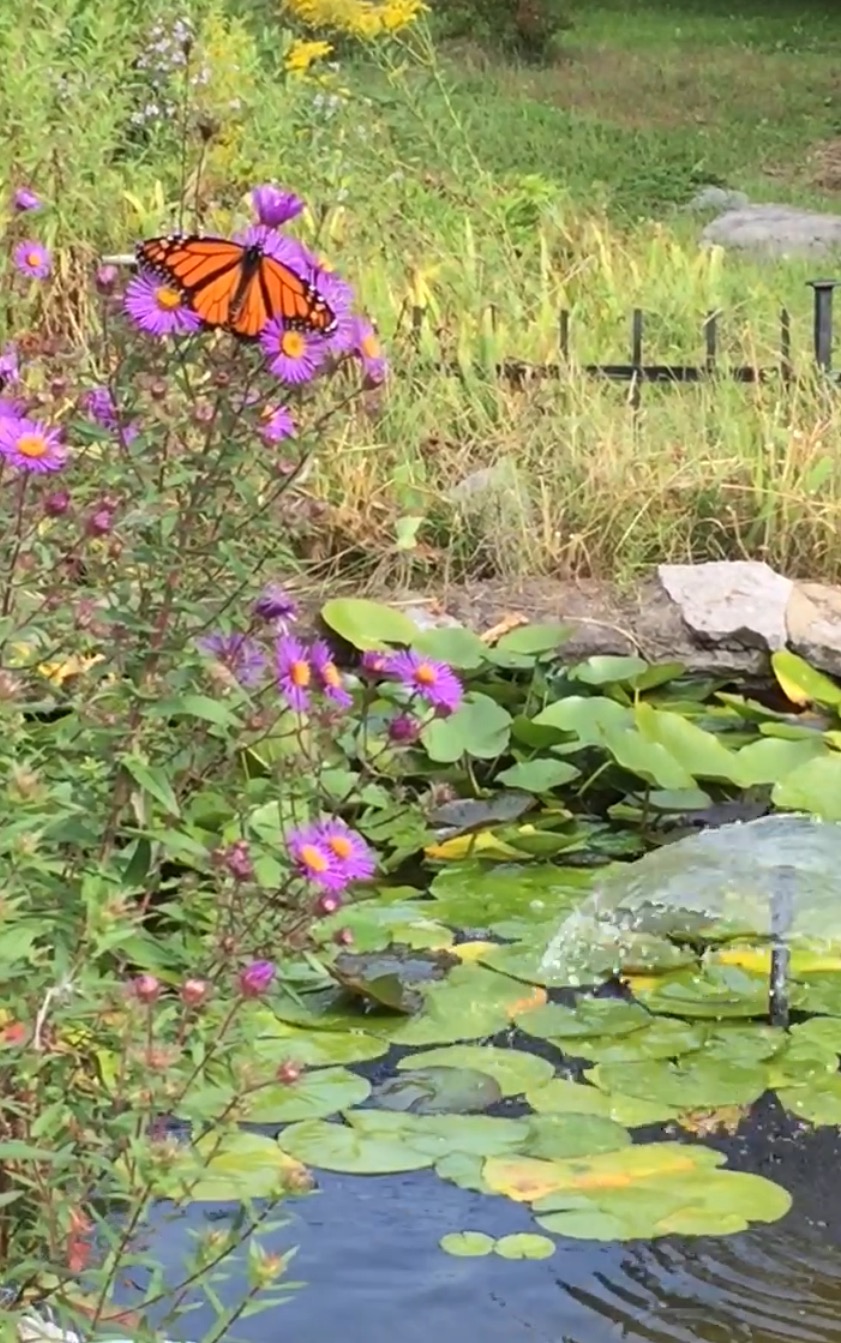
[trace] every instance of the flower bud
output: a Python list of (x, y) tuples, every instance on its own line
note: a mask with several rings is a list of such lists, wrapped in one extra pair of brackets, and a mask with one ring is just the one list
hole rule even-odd
[(115, 290), (119, 277), (119, 273), (116, 267), (112, 264), (103, 264), (97, 268), (95, 279), (95, 285), (98, 292), (103, 295), (109, 295)]
[(342, 905), (342, 901), (341, 896), (333, 892), (326, 892), (318, 898), (316, 905), (316, 912), (323, 916), (331, 915), (337, 911)]
[(348, 947), (353, 945), (355, 940), (352, 930), (346, 926), (337, 930), (333, 936), (333, 940), (336, 945), (343, 947)]
[(389, 739), (396, 744), (411, 744), (418, 740), (421, 730), (421, 724), (415, 718), (408, 714), (402, 714), (395, 717), (390, 723), (388, 729)]
[(255, 961), (241, 971), (238, 977), (238, 986), (240, 994), (247, 998), (255, 998), (263, 996), (268, 992), (272, 985), (276, 976), (276, 967), (269, 961)]
[(97, 537), (105, 535), (110, 532), (113, 524), (113, 514), (107, 508), (98, 508), (87, 520), (85, 526), (86, 534), (91, 537)]
[(225, 848), (217, 851), (218, 862), (238, 881), (242, 882), (250, 880), (254, 874), (248, 844), (245, 840), (240, 840)]
[(199, 979), (188, 979), (181, 985), (180, 996), (185, 1005), (191, 1008), (196, 1008), (202, 1005), (208, 998), (210, 991), (210, 986), (207, 981)]
[(154, 1003), (160, 996), (162, 988), (160, 981), (152, 974), (145, 973), (138, 976), (132, 981), (131, 988), (136, 998), (142, 1003), (149, 1005)]
[(278, 1067), (275, 1074), (277, 1082), (283, 1085), (293, 1085), (300, 1079), (302, 1071), (301, 1067), (292, 1060), (285, 1060)]

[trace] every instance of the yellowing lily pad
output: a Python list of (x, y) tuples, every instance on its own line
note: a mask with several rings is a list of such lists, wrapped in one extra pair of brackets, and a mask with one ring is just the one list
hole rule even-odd
[(483, 1233), (466, 1231), (462, 1232), (449, 1233), (440, 1238), (439, 1245), (445, 1252), (456, 1257), (480, 1257), (488, 1255), (494, 1250), (496, 1243), (492, 1237)]
[(525, 1051), (506, 1049), (491, 1045), (474, 1045), (466, 1044), (424, 1051), (405, 1058), (398, 1063), (398, 1069), (437, 1068), (476, 1070), (493, 1078), (504, 1096), (517, 1095), (549, 1081), (555, 1072), (551, 1063)]
[(307, 1068), (313, 1068), (367, 1061), (378, 1058), (389, 1050), (388, 1042), (362, 1030), (345, 1031), (309, 1030), (287, 1025), (279, 1020), (267, 1009), (260, 1008), (242, 1019), (247, 1024), (253, 1058), (258, 1065), (269, 1066), (275, 1062), (289, 1060)]
[(175, 1163), (160, 1174), (160, 1196), (172, 1195), (176, 1189), (187, 1192), (191, 1201), (204, 1202), (240, 1201), (267, 1198), (287, 1193), (291, 1187), (306, 1187), (307, 1171), (294, 1154), (283, 1149), (271, 1138), (242, 1131), (209, 1131), (190, 1146), (185, 1144)]
[(512, 1260), (540, 1260), (550, 1258), (555, 1253), (555, 1243), (548, 1238), (534, 1233), (520, 1233), (509, 1235), (496, 1240), (493, 1246), (493, 1252), (501, 1258)]
[(577, 1159), (548, 1161), (525, 1156), (502, 1156), (487, 1158), (482, 1174), (489, 1188), (516, 1201), (532, 1203), (562, 1191), (586, 1194), (636, 1186), (655, 1179), (677, 1180), (697, 1169), (700, 1164), (717, 1165), (723, 1163), (725, 1157), (706, 1149), (665, 1142), (624, 1147), (620, 1150)]

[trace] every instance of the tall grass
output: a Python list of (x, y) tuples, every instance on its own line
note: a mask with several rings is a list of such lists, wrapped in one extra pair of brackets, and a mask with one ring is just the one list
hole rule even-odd
[[(816, 377), (810, 356), (812, 264), (802, 261), (759, 262), (698, 247), (699, 222), (679, 208), (701, 181), (720, 181), (761, 196), (832, 206), (833, 197), (811, 176), (809, 148), (832, 140), (841, 21), (751, 13), (741, 22), (713, 12), (690, 18), (677, 6), (599, 4), (579, 10), (563, 64), (547, 70), (502, 65), (469, 48), (438, 53), (421, 30), (399, 45), (343, 59), (328, 108), (318, 86), (281, 77), (285, 37), (270, 8), (204, 3), (191, 9), (205, 52), (214, 50), (216, 101), (203, 123), (189, 97), (181, 126), (163, 125), (140, 137), (130, 131), (143, 80), (132, 65), (157, 14), (123, 3), (110, 12), (73, 0), (32, 15), (22, 0), (10, 0), (0, 17), (0, 58), (11, 75), (0, 94), (12, 146), (10, 179), (32, 179), (53, 201), (47, 225), (58, 252), (58, 281), (41, 320), (66, 333), (82, 358), (92, 315), (77, 302), (80, 271), (101, 251), (125, 251), (136, 236), (176, 224), (183, 202), (204, 227), (235, 227), (249, 182), (278, 179), (324, 205), (302, 227), (355, 283), (390, 347), (394, 376), (324, 447), (305, 490), (301, 561), (357, 581), (439, 582), (478, 573), (630, 575), (661, 559), (759, 556), (791, 572), (841, 578), (841, 395)], [(580, 364), (628, 360), (630, 310), (647, 312), (645, 357), (652, 362), (701, 363), (705, 316), (720, 313), (721, 362), (771, 367), (779, 362), (779, 310), (792, 312), (796, 377), (792, 385), (739, 386), (723, 377), (700, 387), (646, 389), (639, 414), (628, 407), (627, 389), (587, 378)], [(571, 313), (572, 361), (565, 377), (513, 387), (493, 374), (495, 362), (509, 357), (537, 365), (557, 358), (558, 313)], [(483, 491), (458, 484), (488, 467)], [(31, 54), (23, 74), (23, 28)]]

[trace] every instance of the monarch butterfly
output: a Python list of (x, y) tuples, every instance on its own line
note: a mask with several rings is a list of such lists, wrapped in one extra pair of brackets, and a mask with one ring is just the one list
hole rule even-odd
[(289, 328), (326, 336), (336, 329), (336, 316), (324, 297), (312, 283), (266, 252), (260, 244), (245, 245), (222, 237), (175, 236), (149, 239), (138, 244), (136, 254), (140, 266), (155, 273), (178, 289), (189, 306), (208, 328), (221, 327), (244, 339), (256, 339), (272, 319), (282, 318)]

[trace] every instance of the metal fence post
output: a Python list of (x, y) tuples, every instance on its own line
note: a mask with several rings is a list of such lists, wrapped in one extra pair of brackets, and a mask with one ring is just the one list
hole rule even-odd
[(833, 323), (833, 293), (839, 282), (832, 280), (817, 280), (807, 282), (813, 290), (814, 298), (814, 315), (813, 330), (814, 358), (819, 368), (826, 374), (830, 374), (832, 367)]

